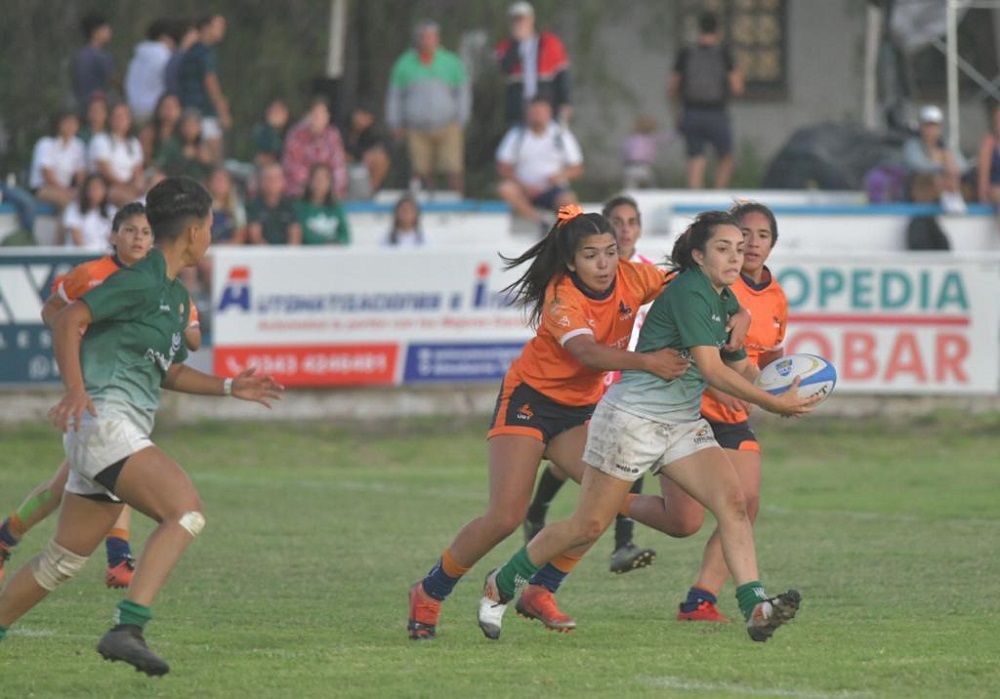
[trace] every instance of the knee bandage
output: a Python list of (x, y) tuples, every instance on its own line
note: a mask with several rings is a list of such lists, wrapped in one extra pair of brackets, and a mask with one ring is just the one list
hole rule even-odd
[(73, 577), (81, 570), (88, 559), (88, 557), (75, 554), (56, 543), (54, 540), (50, 540), (46, 547), (32, 562), (32, 572), (37, 583), (43, 588), (51, 592), (60, 584)]
[(179, 524), (190, 533), (192, 537), (196, 537), (202, 530), (205, 524), (205, 518), (200, 512), (194, 511), (190, 511), (183, 514), (179, 520)]

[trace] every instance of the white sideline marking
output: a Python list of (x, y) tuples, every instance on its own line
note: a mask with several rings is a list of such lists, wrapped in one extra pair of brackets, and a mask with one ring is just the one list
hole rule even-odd
[(723, 683), (711, 683), (693, 682), (674, 677), (664, 676), (660, 677), (643, 677), (637, 678), (645, 683), (653, 686), (688, 691), (724, 691), (739, 695), (756, 696), (791, 697), (798, 699), (851, 699), (874, 696), (869, 693), (863, 693), (844, 691), (830, 693), (807, 690), (783, 689), (763, 689)]

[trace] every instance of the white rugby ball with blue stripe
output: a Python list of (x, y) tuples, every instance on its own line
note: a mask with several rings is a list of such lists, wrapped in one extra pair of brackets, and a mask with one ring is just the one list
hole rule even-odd
[(798, 395), (804, 399), (818, 394), (824, 401), (832, 392), (837, 382), (837, 372), (834, 366), (822, 357), (810, 354), (800, 353), (785, 356), (772, 362), (762, 369), (756, 381), (758, 387), (775, 396), (785, 393), (791, 386), (794, 379), (799, 376)]

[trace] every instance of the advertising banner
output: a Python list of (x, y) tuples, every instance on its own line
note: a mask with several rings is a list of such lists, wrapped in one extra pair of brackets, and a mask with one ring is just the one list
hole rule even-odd
[(816, 258), (796, 255), (772, 266), (788, 298), (790, 311), (786, 351), (819, 354), (838, 367), (838, 392), (898, 394), (942, 394), (995, 393), (998, 389), (998, 341), (1000, 337), (1000, 266), (996, 259), (979, 260), (915, 253), (865, 258), (831, 255)]
[(50, 384), (59, 380), (57, 367), (52, 354), (52, 336), (41, 320), (41, 311), (55, 278), (83, 261), (94, 259), (95, 255), (68, 254), (64, 249), (50, 254), (43, 252), (27, 254), (0, 252), (0, 385), (15, 385)]
[(288, 385), (322, 386), (470, 381), (497, 381), (531, 335), (523, 312), (510, 306), (499, 291), (519, 275), (504, 271), (496, 250), (458, 248), (413, 250), (385, 249), (354, 250), (344, 249), (257, 250), (218, 248), (214, 260), (214, 324), (216, 370), (229, 374), (251, 365), (268, 370)]

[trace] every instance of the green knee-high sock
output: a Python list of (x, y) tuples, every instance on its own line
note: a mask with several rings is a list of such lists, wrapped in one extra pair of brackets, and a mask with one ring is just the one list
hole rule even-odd
[(736, 595), (738, 603), (745, 620), (749, 619), (755, 607), (758, 603), (768, 598), (760, 581), (755, 580), (738, 586), (736, 590)]
[(151, 610), (147, 607), (127, 599), (123, 599), (118, 603), (114, 617), (114, 623), (117, 625), (133, 625), (143, 629), (145, 626), (153, 617)]
[(2, 641), (5, 637), (7, 633), (8, 627), (2, 626), (0, 626), (0, 641)]
[(522, 547), (510, 560), (499, 569), (496, 580), (497, 586), (501, 596), (501, 600), (507, 600), (512, 599), (518, 587), (525, 584), (538, 570), (540, 566), (533, 564), (528, 557), (526, 547)]

